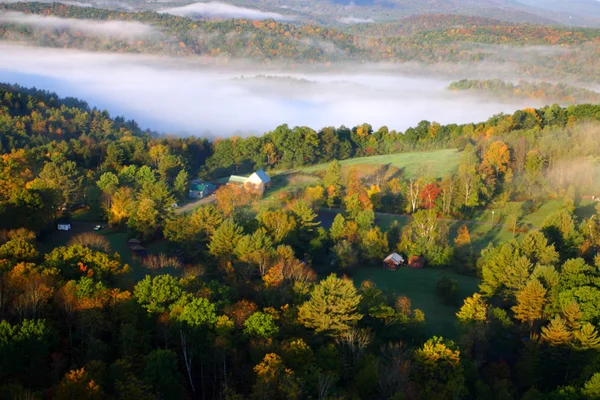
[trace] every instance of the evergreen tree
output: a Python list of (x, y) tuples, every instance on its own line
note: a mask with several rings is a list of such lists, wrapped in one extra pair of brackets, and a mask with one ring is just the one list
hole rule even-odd
[(333, 207), (337, 202), (341, 196), (342, 178), (342, 173), (341, 164), (336, 160), (331, 162), (326, 171), (323, 179), (327, 192), (327, 203), (329, 207)]
[(516, 296), (517, 305), (511, 308), (515, 314), (515, 318), (525, 323), (526, 321), (530, 326), (533, 329), (535, 322), (543, 318), (544, 307), (547, 301), (546, 296), (547, 291), (537, 279), (532, 279), (527, 284)]
[(230, 261), (235, 252), (238, 243), (242, 237), (242, 228), (237, 225), (232, 219), (226, 219), (217, 229), (212, 237), (208, 247), (210, 254), (214, 255), (222, 264)]
[(548, 326), (542, 328), (541, 332), (541, 336), (542, 340), (556, 346), (561, 345), (565, 345), (569, 343), (572, 339), (572, 335), (564, 321), (560, 316), (556, 316), (553, 320), (551, 320)]
[(173, 191), (179, 199), (183, 199), (187, 197), (188, 193), (188, 181), (189, 179), (188, 174), (183, 168), (177, 175), (174, 182), (173, 187)]
[(308, 327), (316, 330), (316, 332), (324, 332), (333, 335), (337, 335), (349, 329), (356, 322), (362, 319), (362, 315), (356, 312), (361, 299), (352, 281), (348, 279), (341, 279), (332, 274), (316, 286), (311, 293), (310, 300), (300, 306), (298, 317), (301, 323)]

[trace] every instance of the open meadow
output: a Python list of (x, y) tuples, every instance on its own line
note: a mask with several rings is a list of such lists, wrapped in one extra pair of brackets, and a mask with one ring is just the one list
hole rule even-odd
[(405, 295), (411, 299), (413, 308), (421, 309), (425, 315), (425, 334), (430, 335), (441, 335), (448, 338), (456, 338), (457, 334), (455, 314), (460, 307), (446, 305), (442, 303), (436, 294), (436, 284), (442, 277), (447, 276), (458, 281), (460, 296), (460, 305), (464, 299), (477, 291), (479, 280), (474, 277), (461, 275), (442, 269), (426, 268), (422, 269), (402, 268), (396, 271), (392, 271), (381, 268), (361, 268), (354, 272), (352, 277), (357, 287), (365, 280), (369, 280), (376, 284), (379, 289), (386, 293), (393, 293), (399, 295)]

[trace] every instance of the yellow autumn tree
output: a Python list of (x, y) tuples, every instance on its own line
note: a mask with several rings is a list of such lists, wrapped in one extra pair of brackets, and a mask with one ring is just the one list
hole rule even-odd
[(489, 308), (488, 304), (482, 297), (479, 293), (475, 293), (474, 295), (465, 299), (463, 305), (460, 309), (456, 314), (458, 319), (463, 323), (478, 322), (482, 322), (486, 321)]

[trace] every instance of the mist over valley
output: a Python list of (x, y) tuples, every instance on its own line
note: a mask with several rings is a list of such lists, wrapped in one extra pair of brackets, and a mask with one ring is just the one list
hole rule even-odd
[(463, 123), (484, 120), (498, 112), (511, 112), (522, 107), (543, 105), (541, 101), (529, 101), (521, 99), (497, 101), (490, 97), (448, 91), (447, 87), (452, 80), (405, 73), (371, 64), (350, 73), (351, 67), (335, 73), (295, 70), (271, 67), (266, 70), (257, 65), (215, 67), (202, 65), (201, 60), (182, 60), (167, 57), (92, 53), (70, 50), (44, 49), (0, 43), (0, 81), (48, 89), (64, 96), (84, 98), (91, 105), (109, 110), (113, 114), (136, 120), (144, 127), (166, 133), (226, 136), (237, 134), (262, 134), (282, 124), (305, 126), (317, 129), (327, 126), (353, 126), (367, 122), (375, 127), (383, 126), (402, 131), (425, 119), (442, 123)]

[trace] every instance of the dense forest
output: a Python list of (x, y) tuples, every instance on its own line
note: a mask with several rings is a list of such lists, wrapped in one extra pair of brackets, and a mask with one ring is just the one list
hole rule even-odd
[[(576, 213), (584, 197), (598, 194), (600, 105), (552, 106), (493, 116), (487, 122), (445, 126), (427, 120), (403, 132), (363, 124), (352, 128), (278, 127), (260, 137), (217, 139), (166, 137), (140, 129), (136, 123), (90, 107), (85, 102), (38, 90), (3, 84), (0, 88), (0, 359), (0, 397), (10, 399), (180, 399), (184, 398), (263, 399), (460, 399), (465, 398), (584, 399), (600, 397), (600, 279), (600, 206), (584, 218)], [(425, 329), (434, 318), (413, 305), (410, 297), (382, 290), (371, 280), (356, 282), (351, 279), (357, 269), (381, 270), (381, 260), (392, 251), (425, 260), (428, 268), (479, 278), (479, 290), (461, 302), (455, 278), (443, 277), (435, 285), (440, 302), (457, 306), (455, 337), (430, 336)], [(186, 199), (190, 179), (211, 179), (264, 168), (276, 179), (278, 171), (317, 164), (329, 163), (309, 186), (260, 198), (232, 185), (218, 188), (215, 202), (185, 213), (177, 213), (173, 203)], [(364, 174), (356, 168), (343, 169), (338, 159), (443, 148), (458, 149), (461, 157), (456, 170), (440, 178), (432, 175), (425, 164), (414, 174)], [(478, 251), (473, 248), (469, 228), (461, 222), (483, 208), (505, 206), (501, 229), (508, 229), (513, 238)], [(67, 242), (57, 242), (56, 221), (74, 221), (79, 212), (99, 212), (113, 233), (86, 231), (72, 234)], [(560, 206), (546, 217), (538, 230), (523, 225), (523, 214), (550, 199), (560, 199)], [(163, 251), (133, 258), (109, 239), (121, 235), (149, 247), (161, 242)], [(402, 227), (397, 221), (385, 230), (375, 222), (380, 210), (407, 217)], [(327, 228), (318, 215), (324, 208), (340, 210)], [(450, 238), (451, 224), (459, 223), (456, 237)]]
[(502, 98), (509, 99), (521, 97), (522, 98), (537, 99), (549, 103), (575, 104), (576, 103), (598, 103), (600, 100), (600, 94), (591, 90), (574, 87), (563, 83), (553, 84), (546, 82), (531, 82), (521, 81), (516, 84), (497, 79), (493, 80), (470, 80), (465, 79), (453, 82), (449, 85), (449, 89), (455, 91), (474, 91), (482, 93), (489, 93)]
[[(87, 34), (78, 30), (48, 27), (43, 28), (6, 21), (0, 24), (0, 40), (26, 42), (46, 47), (75, 48), (84, 50), (163, 54), (182, 56), (202, 55), (222, 59), (250, 59), (264, 63), (282, 63), (290, 65), (324, 63), (344, 61), (401, 64), (414, 61), (430, 64), (445, 62), (457, 64), (474, 65), (484, 62), (510, 65), (514, 72), (537, 79), (562, 80), (600, 81), (597, 44), (600, 33), (598, 29), (526, 24), (514, 24), (482, 18), (431, 15), (407, 19), (398, 23), (371, 24), (346, 30), (307, 24), (290, 24), (271, 20), (259, 21), (236, 19), (218, 21), (193, 19), (148, 11), (138, 12), (113, 11), (53, 3), (0, 3), (0, 10), (66, 18), (105, 21), (134, 21), (143, 23), (156, 28), (155, 34), (130, 39)], [(553, 46), (551, 51), (536, 46)], [(396, 33), (395, 24), (399, 24), (402, 29)]]

